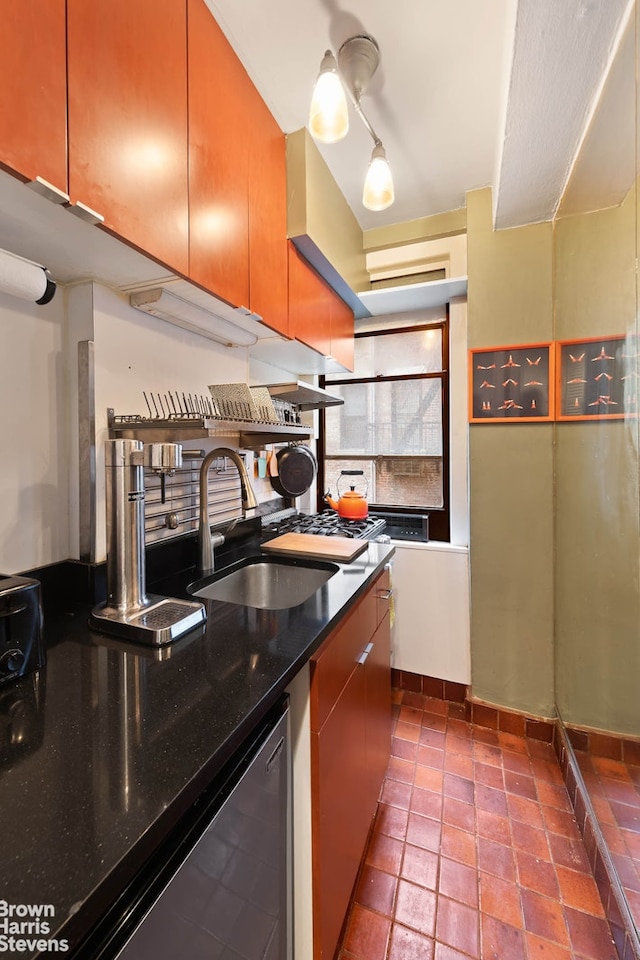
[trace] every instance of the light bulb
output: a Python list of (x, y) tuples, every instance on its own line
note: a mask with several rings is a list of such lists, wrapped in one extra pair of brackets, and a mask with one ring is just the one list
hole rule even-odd
[(334, 143), (341, 139), (347, 134), (349, 126), (347, 103), (344, 90), (338, 74), (337, 64), (334, 56), (331, 51), (327, 50), (321, 64), (320, 71), (315, 85), (311, 103), (309, 121), (309, 129), (314, 138), (324, 143)]
[(377, 143), (373, 149), (363, 189), (363, 204), (367, 209), (377, 212), (388, 208), (394, 201), (394, 190), (392, 177), (384, 149), (381, 143)]

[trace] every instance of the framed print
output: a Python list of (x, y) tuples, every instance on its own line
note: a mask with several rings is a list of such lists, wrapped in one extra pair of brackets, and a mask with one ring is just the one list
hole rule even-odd
[(554, 356), (550, 342), (534, 344), (471, 350), (470, 355), (469, 423), (519, 422), (539, 422), (552, 420), (554, 411), (553, 394), (555, 383), (553, 370)]
[(617, 419), (638, 414), (638, 358), (640, 351), (640, 340), (634, 336), (617, 335), (583, 340), (561, 341), (556, 344), (557, 398), (556, 419), (561, 421)]

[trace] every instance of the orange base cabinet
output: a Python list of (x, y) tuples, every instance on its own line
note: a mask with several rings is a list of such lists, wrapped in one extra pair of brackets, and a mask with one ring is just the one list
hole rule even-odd
[(387, 590), (389, 574), (385, 571), (340, 625), (327, 639), (311, 662), (311, 754), (313, 926), (314, 960), (332, 960), (377, 805), (378, 796), (390, 754), (391, 724), (390, 638)]
[(188, 275), (187, 66), (186, 6), (183, 0), (67, 0), (69, 181), (71, 203), (82, 203), (104, 217), (104, 227), (183, 275)]
[(0, 113), (0, 162), (27, 180), (32, 180), (39, 176), (63, 192), (67, 193), (67, 151), (66, 128), (67, 97), (66, 60), (66, 21), (65, 0), (31, 0), (3, 5), (3, 28), (0, 32), (0, 78), (5, 95)]

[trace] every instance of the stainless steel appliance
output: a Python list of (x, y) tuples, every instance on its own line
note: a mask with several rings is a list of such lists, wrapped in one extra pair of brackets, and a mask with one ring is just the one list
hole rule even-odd
[(205, 621), (206, 615), (202, 603), (146, 594), (145, 579), (144, 510), (144, 469), (145, 463), (162, 476), (181, 465), (181, 445), (168, 443), (148, 444), (146, 453), (142, 441), (126, 439), (105, 441), (107, 537), (107, 602), (94, 608), (90, 617), (90, 626), (97, 630), (154, 645), (171, 642)]
[(376, 515), (384, 520), (386, 524), (385, 534), (394, 540), (416, 542), (429, 542), (429, 514), (404, 514), (388, 511), (376, 512)]
[(19, 576), (0, 576), (0, 685), (21, 677), (43, 666), (45, 661), (45, 650), (42, 633), (43, 625), (40, 584), (37, 580)]
[(156, 858), (160, 865), (156, 873), (150, 869), (140, 882), (136, 903), (123, 905), (123, 923), (115, 934), (111, 928), (109, 942), (97, 955), (100, 960), (173, 960), (177, 957), (243, 958), (259, 960), (292, 960), (292, 909), (290, 781), (290, 755), (288, 698), (283, 698), (206, 795), (194, 808), (200, 813), (187, 835), (172, 839)]
[(337, 536), (361, 539), (373, 539), (385, 531), (385, 520), (370, 516), (363, 519), (351, 520), (340, 517), (338, 513), (332, 510), (314, 514), (302, 514), (292, 508), (269, 515), (265, 515), (262, 519), (262, 531), (263, 537), (279, 536), (284, 533), (306, 533), (327, 536)]

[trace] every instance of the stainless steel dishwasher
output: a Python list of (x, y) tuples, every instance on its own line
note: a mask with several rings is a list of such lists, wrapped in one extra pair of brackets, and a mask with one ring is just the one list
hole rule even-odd
[(141, 918), (118, 953), (106, 953), (120, 960), (231, 960), (292, 960), (290, 762), (288, 702), (285, 698), (234, 761), (233, 768), (198, 820), (207, 821), (182, 861)]

